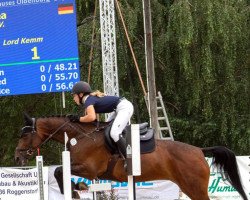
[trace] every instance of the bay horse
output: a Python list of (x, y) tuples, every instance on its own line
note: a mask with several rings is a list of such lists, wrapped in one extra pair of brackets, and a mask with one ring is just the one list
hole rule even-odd
[[(30, 118), (27, 114), (25, 117), (25, 125), (22, 129), (22, 133), (15, 151), (15, 161), (20, 165), (25, 165), (32, 156), (38, 147), (44, 144), (50, 139), (63, 143), (65, 131), (70, 139), (75, 138), (74, 144), (67, 144), (71, 155), (71, 174), (92, 180), (97, 178), (114, 181), (123, 182), (127, 182), (127, 174), (124, 168), (124, 160), (120, 157), (110, 152), (105, 143), (104, 130), (98, 129), (94, 123), (71, 123), (67, 117), (60, 117)], [(205, 154), (210, 153), (214, 160), (213, 164), (219, 166), (223, 175), (232, 186), (237, 190), (244, 200), (248, 200), (243, 188), (240, 178), (235, 155), (232, 151), (222, 146), (202, 148), (197, 147), (177, 141), (157, 140), (155, 142), (156, 147), (153, 152), (141, 155), (141, 176), (135, 176), (135, 182), (140, 182), (156, 180), (169, 180), (177, 184), (181, 190), (192, 200), (209, 200), (208, 191), (208, 186), (210, 174), (210, 169), (205, 158)], [(108, 125), (103, 122), (100, 127)]]

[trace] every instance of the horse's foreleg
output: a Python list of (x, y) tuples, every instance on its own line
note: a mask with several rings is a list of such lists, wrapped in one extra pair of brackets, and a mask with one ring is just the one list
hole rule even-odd
[[(71, 165), (71, 173), (77, 176), (86, 178), (90, 180), (96, 179), (98, 175), (97, 176), (97, 171), (95, 167), (87, 164), (86, 163), (76, 164), (75, 163)], [(76, 184), (75, 188), (78, 190), (88, 190), (88, 185), (83, 182), (80, 182)]]
[(80, 163), (82, 164), (72, 164), (71, 167), (71, 173), (74, 175), (86, 178), (92, 180), (97, 178), (97, 171), (95, 167), (84, 163)]
[(57, 181), (61, 194), (64, 194), (63, 187), (63, 171), (62, 167), (57, 167), (54, 172), (54, 176)]
[[(56, 178), (61, 194), (64, 194), (63, 185), (63, 169), (62, 167), (58, 167), (55, 169), (54, 176)], [(78, 199), (80, 198), (79, 194), (75, 191), (73, 190), (76, 188), (76, 184), (72, 181), (71, 182), (71, 186), (72, 196), (74, 199)]]

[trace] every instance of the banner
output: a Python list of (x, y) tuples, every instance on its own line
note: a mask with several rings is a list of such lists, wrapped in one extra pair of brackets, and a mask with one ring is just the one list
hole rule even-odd
[[(179, 190), (178, 186), (170, 181), (152, 181), (150, 182), (140, 182), (136, 183), (136, 199), (139, 200), (151, 199), (166, 200), (171, 200), (178, 199), (179, 195)], [(54, 171), (57, 166), (49, 167), (49, 200), (64, 200), (64, 196), (60, 192), (56, 179), (54, 177)], [(128, 200), (128, 191), (127, 182), (121, 182), (123, 183), (117, 182), (104, 180), (100, 180), (99, 183), (111, 183), (112, 187), (112, 191), (119, 200)], [(86, 190), (87, 191), (80, 191), (78, 192), (80, 196), (81, 200), (93, 200), (93, 193)], [(75, 176), (72, 176), (71, 180), (76, 183), (83, 182), (89, 186), (93, 182), (88, 179)], [(109, 197), (111, 192), (107, 190), (105, 196)]]
[[(37, 170), (36, 168), (27, 170), (10, 168), (0, 168), (0, 200), (35, 200), (39, 200), (38, 181), (38, 175)], [(44, 196), (45, 196), (44, 200), (48, 200), (48, 167), (44, 167), (43, 169), (44, 187), (44, 192), (45, 190)]]
[[(208, 163), (210, 167), (210, 175), (208, 191), (210, 199), (213, 200), (242, 200), (242, 198), (238, 192), (226, 181), (223, 178), (219, 170), (211, 165), (212, 161), (212, 159), (210, 158), (206, 158)], [(237, 156), (237, 161), (243, 187), (248, 198), (249, 200), (250, 198), (250, 157), (248, 156)], [(180, 199), (183, 200), (189, 200), (189, 199), (184, 193), (180, 193)]]
[[(149, 182), (142, 182), (136, 183), (136, 199), (139, 200), (164, 200), (174, 200), (178, 199), (179, 195), (179, 190), (178, 186), (170, 181), (153, 181)], [(124, 185), (123, 187), (117, 186), (119, 187), (115, 187), (115, 185), (111, 185), (114, 186), (114, 191), (116, 195), (119, 200), (121, 199), (128, 200), (128, 190), (127, 183), (122, 184)]]

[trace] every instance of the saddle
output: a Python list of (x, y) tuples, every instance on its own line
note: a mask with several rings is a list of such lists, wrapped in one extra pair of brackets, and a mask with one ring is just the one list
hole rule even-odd
[[(140, 138), (140, 150), (141, 154), (149, 153), (154, 151), (155, 149), (155, 148), (154, 129), (148, 127), (148, 123), (146, 122), (139, 124)], [(118, 152), (116, 143), (113, 140), (110, 135), (110, 131), (112, 126), (112, 121), (105, 129), (105, 142), (107, 147), (110, 151), (112, 154), (116, 154)], [(127, 138), (126, 136), (129, 130), (130, 126), (126, 126), (122, 133), (123, 137), (126, 138)]]

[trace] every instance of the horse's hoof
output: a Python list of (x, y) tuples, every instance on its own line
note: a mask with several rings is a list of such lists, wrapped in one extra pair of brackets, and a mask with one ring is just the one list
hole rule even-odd
[(83, 182), (79, 182), (78, 184), (77, 182), (75, 189), (78, 190), (82, 191), (83, 190), (88, 190), (89, 189), (88, 186), (89, 185), (87, 185)]
[(73, 191), (72, 194), (72, 198), (75, 199), (80, 199), (80, 196), (77, 191)]

